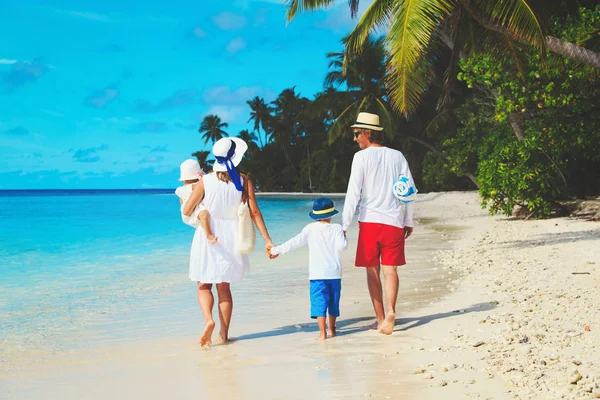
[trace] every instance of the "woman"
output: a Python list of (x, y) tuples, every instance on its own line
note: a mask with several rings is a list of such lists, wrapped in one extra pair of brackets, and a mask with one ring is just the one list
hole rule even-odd
[(236, 138), (222, 138), (215, 143), (212, 150), (216, 160), (213, 167), (213, 172), (204, 176), (194, 187), (193, 191), (183, 210), (184, 215), (191, 215), (196, 206), (202, 201), (210, 216), (210, 225), (218, 241), (214, 244), (209, 243), (201, 227), (196, 230), (192, 244), (189, 275), (191, 280), (196, 281), (198, 286), (198, 300), (206, 325), (200, 339), (201, 347), (209, 346), (215, 325), (212, 315), (214, 300), (212, 289), (214, 283), (217, 287), (220, 329), (220, 343), (227, 343), (233, 305), (230, 284), (242, 280), (249, 267), (248, 256), (236, 251), (236, 241), (238, 229), (238, 211), (244, 193), (249, 205), (251, 216), (266, 244), (265, 251), (274, 246), (266, 227), (257, 203), (253, 184), (247, 175), (237, 173), (236, 169), (248, 147), (243, 140)]

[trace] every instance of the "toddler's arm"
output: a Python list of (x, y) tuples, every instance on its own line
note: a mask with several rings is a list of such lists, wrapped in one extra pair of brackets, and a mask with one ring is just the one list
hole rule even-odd
[(306, 226), (302, 231), (302, 232), (289, 240), (283, 244), (279, 246), (274, 247), (269, 250), (272, 255), (278, 255), (287, 253), (296, 249), (303, 246), (307, 245), (308, 241), (308, 230)]

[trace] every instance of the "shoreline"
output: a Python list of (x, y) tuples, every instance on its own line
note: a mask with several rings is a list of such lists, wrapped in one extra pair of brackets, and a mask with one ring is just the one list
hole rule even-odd
[[(0, 394), (5, 390), (14, 398), (63, 398), (67, 397), (106, 398), (116, 393), (133, 398), (195, 398), (201, 390), (209, 399), (232, 398), (258, 399), (349, 398), (397, 399), (482, 398), (499, 399), (600, 398), (600, 268), (600, 224), (566, 217), (531, 222), (491, 215), (481, 208), (477, 192), (419, 193), (415, 218), (419, 224), (407, 244), (407, 266), (399, 268), (401, 283), (397, 305), (396, 326), (392, 337), (363, 329), (373, 320), (363, 269), (352, 268), (356, 241), (356, 222), (349, 234), (349, 250), (343, 253), (344, 277), (339, 337), (315, 344), (316, 324), (306, 317), (304, 253), (295, 258), (280, 258), (263, 267), (233, 293), (253, 293), (262, 279), (287, 288), (283, 297), (261, 289), (276, 308), (259, 308), (260, 319), (243, 321), (234, 313), (233, 334), (239, 340), (227, 346), (215, 346), (207, 352), (200, 349), (185, 331), (159, 340), (121, 341), (91, 349), (67, 351), (6, 378), (0, 378)], [(195, 331), (201, 326), (196, 304), (189, 304)], [(258, 307), (254, 302), (237, 303), (238, 310)]]
[[(237, 397), (239, 392), (256, 394), (241, 396), (246, 399), (278, 398), (305, 399), (306, 386), (318, 388), (327, 376), (334, 381), (338, 398), (347, 398), (348, 391), (377, 396), (386, 392), (377, 386), (387, 371), (398, 369), (397, 358), (381, 359), (384, 349), (395, 345), (389, 337), (365, 329), (374, 319), (363, 269), (353, 267), (357, 233), (357, 224), (348, 231), (349, 249), (341, 254), (344, 267), (342, 313), (338, 325), (338, 336), (321, 344), (315, 341), (317, 325), (308, 315), (308, 281), (306, 273), (307, 249), (299, 249), (294, 255), (261, 262), (263, 254), (253, 254), (252, 271), (244, 281), (232, 288), (236, 305), (231, 335), (239, 340), (228, 346), (215, 346), (206, 352), (195, 343), (202, 328), (202, 321), (195, 299), (194, 286), (184, 276), (186, 296), (170, 314), (164, 310), (160, 314), (168, 318), (157, 319), (151, 314), (129, 313), (126, 318), (108, 322), (106, 328), (120, 332), (113, 340), (92, 343), (74, 348), (69, 346), (46, 353), (43, 348), (15, 348), (1, 356), (0, 367), (6, 372), (0, 380), (0, 398), (4, 390), (10, 390), (5, 397), (29, 399), (65, 397), (55, 387), (58, 382), (68, 382), (72, 396), (90, 397), (90, 390), (98, 398), (110, 397), (105, 387), (112, 387), (124, 394), (136, 389), (135, 399), (140, 396), (141, 387), (153, 387), (145, 396), (151, 399), (169, 397), (192, 398), (169, 382), (180, 382), (183, 376), (202, 374), (206, 379), (189, 383), (195, 390), (209, 390), (215, 399)], [(435, 225), (435, 220), (424, 218), (426, 223), (416, 235), (423, 239), (410, 244), (413, 257), (410, 265), (402, 269), (401, 291), (406, 294), (398, 303), (398, 310), (416, 309), (449, 293), (446, 279), (437, 279), (428, 245), (449, 249), (449, 241)], [(147, 337), (148, 324), (139, 325), (140, 318), (155, 320), (166, 334)], [(386, 381), (404, 393), (410, 392), (402, 377), (389, 376)], [(237, 389), (222, 381), (222, 376), (238, 376), (240, 381)], [(346, 372), (345, 365), (360, 363), (361, 369)], [(273, 389), (275, 395), (256, 389), (256, 385)], [(287, 371), (289, 364), (294, 364), (294, 374)], [(318, 399), (322, 391), (316, 390), (312, 397)], [(123, 326), (129, 326), (129, 334), (124, 336)], [(99, 326), (97, 332), (93, 337), (103, 337)], [(261, 376), (255, 376), (255, 369), (264, 371)], [(153, 365), (153, 371), (147, 371), (147, 365)], [(288, 237), (277, 237), (279, 242)], [(279, 382), (274, 388), (272, 380)]]

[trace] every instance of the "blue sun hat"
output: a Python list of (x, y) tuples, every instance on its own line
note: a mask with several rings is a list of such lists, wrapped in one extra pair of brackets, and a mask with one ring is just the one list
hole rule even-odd
[(393, 192), (396, 197), (403, 203), (408, 203), (413, 202), (416, 198), (417, 190), (413, 183), (408, 177), (404, 175), (400, 175), (400, 176), (393, 186)]
[(334, 202), (328, 198), (322, 197), (314, 200), (313, 207), (313, 211), (309, 212), (309, 216), (313, 219), (317, 221), (330, 218), (339, 213), (335, 208)]

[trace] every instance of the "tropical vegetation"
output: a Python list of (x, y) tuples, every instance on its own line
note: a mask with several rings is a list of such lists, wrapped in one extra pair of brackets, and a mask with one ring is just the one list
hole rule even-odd
[[(284, 90), (270, 103), (259, 97), (248, 100), (250, 127), (236, 135), (249, 143), (248, 157), (242, 165), (254, 178), (260, 191), (344, 192), (346, 187), (353, 155), (357, 150), (349, 127), (360, 110), (379, 114), (386, 133), (386, 145), (401, 150), (408, 159), (420, 191), (479, 189), (483, 206), (494, 212), (512, 213), (515, 206), (522, 206), (530, 217), (548, 216), (560, 208), (560, 200), (576, 197), (599, 196), (600, 190), (600, 8), (595, 1), (481, 0), (374, 0), (337, 52), (328, 53), (328, 71), (324, 67), (323, 90), (310, 99), (299, 94), (293, 86)], [(198, 129), (207, 144), (227, 135), (228, 125), (215, 115), (208, 115)], [(290, 0), (287, 17), (292, 18), (299, 12), (329, 6), (334, 2), (325, 0)], [(210, 168), (210, 154), (204, 150), (194, 153), (205, 170)], [(355, 13), (359, 2), (351, 0), (348, 4)], [(377, 28), (384, 34), (378, 36), (372, 31)]]

